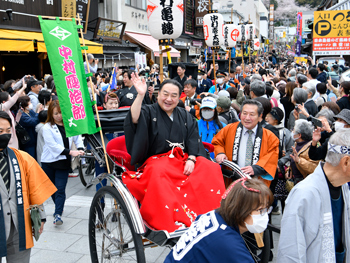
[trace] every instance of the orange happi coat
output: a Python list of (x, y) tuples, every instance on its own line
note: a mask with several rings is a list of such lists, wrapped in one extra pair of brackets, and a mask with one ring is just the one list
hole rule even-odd
[[(266, 172), (274, 178), (276, 172), (278, 160), (279, 148), (279, 139), (270, 131), (264, 128), (263, 129), (261, 146), (260, 150), (259, 161), (255, 164), (265, 169)], [(235, 122), (237, 123), (230, 124), (225, 127), (213, 138), (212, 143), (214, 146), (214, 152), (216, 157), (220, 153), (225, 153), (228, 159), (228, 160), (232, 161), (233, 148), (235, 137), (236, 132), (239, 122)], [(269, 186), (272, 182), (269, 180), (263, 180)], [(244, 145), (239, 147), (245, 147)]]

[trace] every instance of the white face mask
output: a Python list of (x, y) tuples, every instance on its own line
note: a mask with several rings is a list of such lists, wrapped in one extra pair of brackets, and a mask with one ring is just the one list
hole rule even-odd
[(33, 108), (33, 104), (30, 104), (27, 106), (27, 110), (32, 110)]
[(253, 224), (251, 225), (250, 225), (245, 222), (245, 224), (247, 228), (250, 233), (262, 233), (267, 227), (269, 218), (268, 217), (268, 213), (266, 213), (262, 216), (260, 213), (257, 215), (251, 215), (251, 216), (253, 220)]
[(339, 131), (340, 129), (344, 128), (345, 124), (338, 121), (337, 120), (334, 124), (334, 127), (335, 131)]
[(214, 117), (214, 111), (208, 110), (202, 110), (202, 114), (201, 112), (203, 119), (208, 120)]
[(298, 135), (294, 133), (294, 130), (291, 135), (292, 135), (292, 139), (295, 141), (299, 139), (300, 138), (295, 138), (295, 135)]
[(220, 86), (223, 82), (223, 79), (222, 78), (218, 78), (217, 81), (217, 82)]
[(199, 80), (203, 79), (202, 78), (201, 74), (200, 76), (199, 74), (197, 78), (199, 79), (197, 80)]

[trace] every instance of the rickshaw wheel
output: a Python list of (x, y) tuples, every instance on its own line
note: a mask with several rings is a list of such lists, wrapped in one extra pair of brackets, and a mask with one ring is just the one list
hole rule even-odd
[(90, 208), (89, 219), (89, 241), (91, 260), (93, 263), (102, 262), (133, 262), (144, 263), (146, 262), (142, 240), (140, 235), (136, 233), (133, 227), (130, 215), (128, 213), (125, 205), (118, 191), (113, 186), (104, 186), (95, 194)]

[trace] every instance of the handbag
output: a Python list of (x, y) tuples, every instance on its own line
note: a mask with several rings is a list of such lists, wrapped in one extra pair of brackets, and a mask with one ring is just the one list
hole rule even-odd
[(24, 127), (23, 129), (23, 125), (22, 127), (17, 121), (16, 124), (16, 128), (15, 126), (16, 132), (16, 133), (19, 143), (23, 145), (27, 144), (31, 139), (28, 133)]

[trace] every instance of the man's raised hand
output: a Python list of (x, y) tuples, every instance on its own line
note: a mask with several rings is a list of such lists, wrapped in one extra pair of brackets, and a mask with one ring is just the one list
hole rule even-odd
[(146, 94), (147, 88), (146, 80), (139, 77), (138, 73), (132, 73), (131, 76), (131, 80), (133, 84), (133, 85), (137, 91), (139, 95), (144, 96)]

